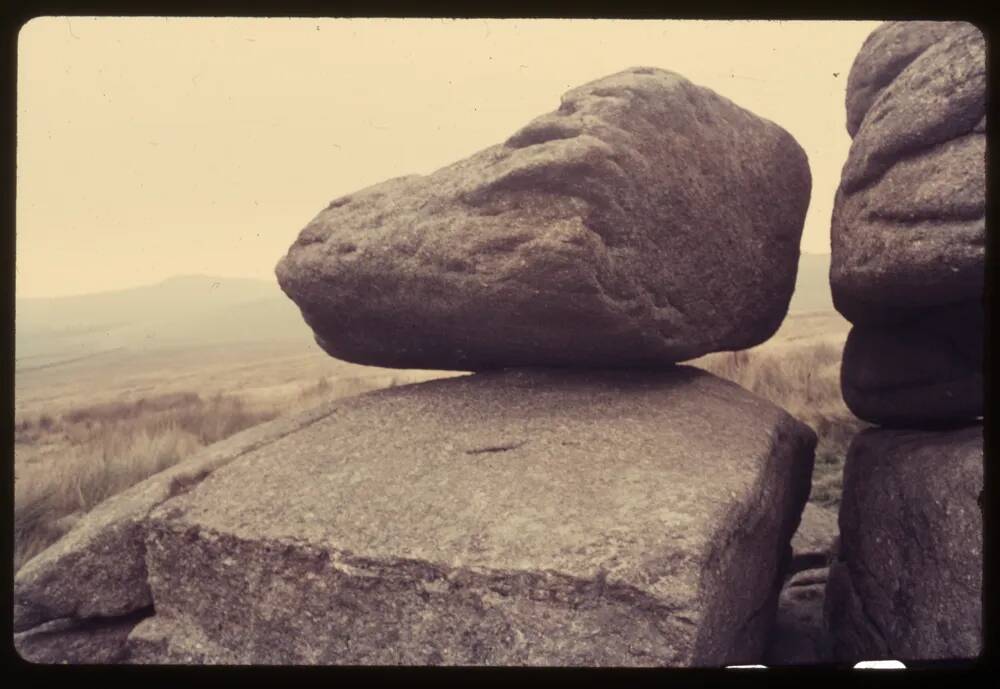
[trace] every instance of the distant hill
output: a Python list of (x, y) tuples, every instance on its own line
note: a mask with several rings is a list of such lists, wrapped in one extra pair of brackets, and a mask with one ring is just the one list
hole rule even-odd
[[(312, 343), (312, 335), (294, 303), (284, 295), (274, 281), (244, 278), (224, 278), (200, 275), (175, 277), (153, 285), (116, 291), (68, 297), (16, 299), (15, 336), (16, 368), (21, 369), (50, 365), (117, 349), (149, 349), (172, 346), (195, 346), (235, 342), (299, 341)], [(830, 255), (801, 254), (796, 290), (789, 308), (790, 313), (832, 310), (828, 279)]]
[(160, 320), (172, 321), (257, 299), (275, 296), (277, 286), (266, 281), (242, 278), (238, 279), (191, 275), (173, 277), (157, 284), (121, 290), (66, 297), (27, 299), (17, 299), (16, 304), (17, 325), (24, 330), (81, 327), (100, 327)]
[(58, 298), (15, 299), (15, 352), (17, 369), (38, 366), (121, 348), (151, 348), (241, 342), (288, 340), (311, 341), (311, 333), (293, 302), (281, 292), (276, 283), (264, 280), (223, 278), (207, 276), (178, 276), (154, 285), (109, 292)]

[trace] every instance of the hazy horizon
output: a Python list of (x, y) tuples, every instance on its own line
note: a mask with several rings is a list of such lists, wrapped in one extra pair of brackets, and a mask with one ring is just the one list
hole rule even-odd
[[(130, 290), (139, 290), (164, 284), (172, 281), (184, 279), (217, 279), (237, 281), (249, 280), (254, 281), (273, 282), (276, 289), (280, 289), (275, 276), (264, 277), (249, 275), (226, 275), (196, 272), (189, 273), (178, 273), (161, 278), (144, 282), (88, 292), (37, 296), (16, 294), (17, 300), (42, 300), (66, 298), (96, 296)], [(830, 252), (812, 252), (802, 251), (802, 255), (811, 256), (830, 256)]]
[(273, 280), (273, 268), (305, 224), (335, 197), (403, 174), (426, 174), (502, 140), (536, 116), (555, 109), (565, 90), (632, 66), (647, 65), (673, 70), (785, 128), (800, 142), (810, 160), (814, 189), (800, 247), (808, 254), (829, 254), (829, 220), (835, 191), (850, 142), (844, 126), (844, 88), (853, 57), (877, 22), (623, 20), (118, 18), (44, 17), (27, 22), (19, 34), (18, 67), (16, 297), (31, 298), (83, 295), (152, 285), (182, 274)]

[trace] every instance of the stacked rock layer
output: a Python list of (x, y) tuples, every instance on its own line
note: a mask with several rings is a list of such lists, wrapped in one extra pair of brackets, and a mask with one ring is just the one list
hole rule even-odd
[(869, 428), (854, 439), (848, 451), (839, 519), (840, 545), (827, 588), (825, 612), (837, 659), (850, 661), (892, 658), (903, 660), (975, 658), (981, 650), (982, 517), (978, 498), (982, 487), (983, 339), (983, 307), (985, 223), (985, 40), (978, 28), (962, 22), (892, 22), (881, 26), (867, 39), (850, 72), (847, 97), (848, 130), (854, 138), (833, 211), (831, 284), (836, 308), (853, 323), (841, 363), (843, 400), (857, 417), (889, 428)]
[(865, 43), (852, 68), (847, 88), (848, 128), (854, 137), (835, 202), (832, 224), (831, 287), (836, 308), (854, 324), (842, 369), (845, 402), (857, 416), (877, 424), (911, 427), (972, 420), (981, 415), (985, 209), (985, 42), (981, 31), (966, 23), (894, 22), (879, 27)]

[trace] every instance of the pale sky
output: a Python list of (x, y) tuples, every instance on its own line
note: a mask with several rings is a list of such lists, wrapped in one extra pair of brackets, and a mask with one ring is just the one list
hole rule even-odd
[(503, 140), (534, 117), (556, 109), (565, 90), (633, 66), (653, 66), (675, 71), (787, 129), (807, 152), (813, 177), (812, 197), (802, 240), (803, 251), (828, 253), (831, 204), (850, 142), (845, 129), (844, 92), (852, 61), (876, 22), (614, 20), (70, 18), (34, 18), (20, 32), (18, 49), (17, 198), (16, 296), (22, 297), (70, 295), (150, 284), (180, 273), (273, 279), (273, 268), (303, 227), (333, 198), (398, 175), (430, 172)]

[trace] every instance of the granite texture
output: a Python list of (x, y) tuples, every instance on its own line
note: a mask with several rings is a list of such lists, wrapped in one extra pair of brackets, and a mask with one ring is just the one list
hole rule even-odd
[(901, 72), (930, 47), (957, 29), (967, 27), (963, 22), (922, 21), (891, 21), (882, 24), (868, 36), (857, 56), (848, 77), (846, 103), (848, 132), (853, 138), (859, 129), (866, 114), (883, 90), (892, 83)]
[(478, 374), (371, 393), (343, 401), (333, 414), (219, 469), (191, 490), (160, 505), (149, 518), (147, 566), (157, 614), (136, 627), (129, 641), (135, 662), (293, 664), (570, 665), (716, 666), (760, 661), (791, 552), (789, 543), (808, 495), (816, 437), (811, 430), (775, 406), (726, 381), (685, 366), (658, 372), (523, 370)]
[(976, 658), (982, 650), (983, 525), (979, 500), (983, 485), (983, 430), (980, 424), (949, 431), (868, 429), (852, 440), (845, 467), (843, 496), (839, 516), (841, 537), (839, 554), (831, 568), (827, 587), (825, 615), (835, 643), (835, 656), (842, 661), (893, 659), (897, 661)]
[[(918, 54), (883, 87), (864, 113), (854, 137), (835, 200), (831, 232), (831, 284), (835, 307), (854, 324), (886, 324), (911, 319), (916, 311), (980, 299), (984, 287), (986, 60), (984, 35), (973, 25), (961, 22), (947, 23), (928, 33), (926, 21), (884, 29)], [(878, 52), (861, 50), (851, 74), (884, 67)], [(866, 101), (848, 88), (848, 110)], [(938, 39), (922, 50), (918, 49), (937, 35)]]

